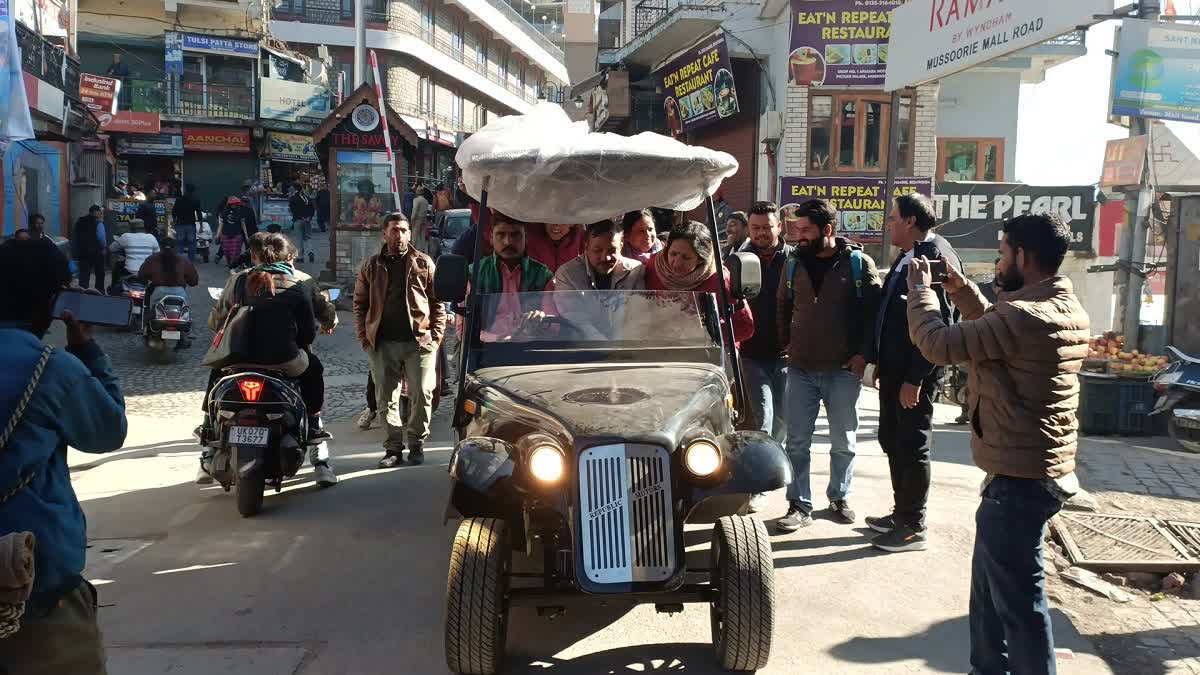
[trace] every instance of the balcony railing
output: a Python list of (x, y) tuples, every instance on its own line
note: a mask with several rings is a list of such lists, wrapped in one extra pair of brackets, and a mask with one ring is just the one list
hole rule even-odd
[(530, 38), (549, 53), (551, 57), (561, 63), (565, 60), (565, 55), (562, 49), (547, 38), (532, 24), (504, 0), (488, 0), (489, 4), (496, 8), (525, 33)]
[(1077, 46), (1081, 47), (1086, 46), (1086, 31), (1074, 31), (1049, 40), (1046, 44), (1061, 46)]
[(62, 90), (73, 98), (79, 95), (80, 76), (81, 71), (79, 61), (66, 55), (63, 48), (47, 40), (36, 32), (17, 21), (16, 28), (17, 41), (21, 52), (22, 70), (47, 83)]
[(142, 80), (131, 79), (124, 82), (118, 100), (118, 109), (181, 116), (253, 120), (256, 116), (255, 101), (255, 91), (252, 87), (209, 84), (181, 81)]
[(719, 12), (724, 10), (724, 4), (722, 0), (639, 0), (634, 8), (633, 25), (633, 32), (624, 43), (627, 44), (676, 12), (694, 10)]
[(400, 114), (421, 118), (439, 129), (449, 131), (459, 131), (467, 133), (472, 133), (478, 130), (478, 123), (474, 120), (458, 119), (447, 115), (431, 112), (417, 104), (389, 99), (388, 104)]

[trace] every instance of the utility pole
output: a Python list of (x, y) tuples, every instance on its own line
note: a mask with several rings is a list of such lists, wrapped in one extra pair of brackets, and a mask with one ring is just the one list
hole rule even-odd
[[(1117, 284), (1119, 296), (1116, 322), (1125, 338), (1127, 345), (1132, 344), (1135, 349), (1140, 349), (1140, 314), (1145, 273), (1145, 254), (1151, 209), (1154, 196), (1150, 182), (1151, 172), (1146, 164), (1149, 160), (1149, 151), (1144, 161), (1141, 183), (1137, 190), (1126, 193), (1127, 220), (1129, 225), (1121, 239), (1120, 269), (1117, 274)], [(1160, 19), (1160, 0), (1139, 0), (1137, 18), (1152, 21)], [(1149, 134), (1149, 124), (1143, 117), (1130, 116), (1130, 137)], [(1114, 45), (1114, 50), (1120, 46)]]
[(365, 0), (355, 0), (354, 28), (355, 32), (354, 57), (354, 90), (366, 83), (368, 71), (366, 49), (366, 23), (365, 19), (366, 5)]

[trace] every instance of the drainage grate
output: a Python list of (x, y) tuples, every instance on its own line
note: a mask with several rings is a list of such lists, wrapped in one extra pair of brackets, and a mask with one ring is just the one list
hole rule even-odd
[(1175, 521), (1166, 521), (1166, 523), (1173, 534), (1191, 551), (1194, 556), (1200, 557), (1200, 523), (1195, 522)]
[(1200, 561), (1165, 525), (1153, 518), (1101, 514), (1061, 513), (1050, 522), (1072, 563), (1083, 568), (1099, 571), (1145, 571), (1182, 572), (1200, 570)]

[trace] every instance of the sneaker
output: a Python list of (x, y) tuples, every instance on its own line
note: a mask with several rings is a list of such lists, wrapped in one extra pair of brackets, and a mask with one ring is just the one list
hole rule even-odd
[(928, 539), (926, 533), (918, 531), (906, 526), (900, 526), (888, 533), (877, 536), (871, 542), (873, 546), (885, 551), (892, 552), (921, 551), (927, 549)]
[(847, 500), (836, 500), (831, 503), (830, 508), (830, 512), (833, 520), (843, 524), (853, 524), (856, 520), (856, 514), (850, 506)]
[(776, 522), (776, 530), (787, 534), (812, 525), (813, 521), (810, 513), (802, 509), (797, 503), (793, 502), (789, 506), (787, 514)]
[(213, 483), (214, 481), (213, 477), (206, 471), (202, 462), (198, 468), (198, 472), (195, 479), (195, 484), (200, 485), (208, 485)]
[(768, 493), (751, 494), (748, 504), (749, 513), (758, 513), (764, 511), (767, 505), (768, 497)]
[(377, 468), (382, 469), (389, 469), (397, 467), (403, 462), (402, 455), (402, 451), (394, 453), (389, 452), (378, 463)]
[(895, 529), (895, 523), (891, 514), (881, 517), (867, 517), (865, 520), (866, 525), (872, 530), (879, 533), (884, 534), (888, 533)]
[(378, 413), (367, 408), (361, 413), (357, 420), (357, 427), (364, 430), (371, 428), (372, 425)]
[(325, 488), (333, 486), (337, 483), (337, 477), (326, 461), (321, 461), (315, 465), (315, 470), (314, 472), (316, 484), (320, 487)]
[(422, 464), (424, 460), (423, 450), (421, 446), (414, 446), (409, 453), (409, 464), (416, 466)]

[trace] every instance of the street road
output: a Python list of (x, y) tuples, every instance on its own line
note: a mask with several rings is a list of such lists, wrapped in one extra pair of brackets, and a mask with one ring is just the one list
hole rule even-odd
[[(443, 524), (451, 435), (442, 406), (423, 466), (376, 471), (381, 430), (358, 431), (347, 417), (360, 408), (366, 365), (352, 335), (349, 313), (337, 335), (320, 339), (331, 383), (335, 461), (342, 483), (328, 490), (317, 490), (308, 467), (279, 494), (268, 495), (263, 513), (249, 520), (238, 517), (232, 494), (193, 484), (198, 452), (190, 431), (197, 424), (205, 372), (197, 363), (204, 348), (201, 341), (175, 366), (152, 365), (134, 336), (108, 332), (99, 336), (129, 386), (130, 435), (125, 449), (102, 457), (70, 453), (74, 483), (88, 517), (91, 545), (86, 576), (99, 587), (102, 621), (113, 675), (180, 674), (308, 675), (445, 672), (442, 650), (443, 593), (454, 523)], [(939, 430), (930, 518), (932, 545), (927, 553), (877, 554), (867, 544), (864, 526), (841, 526), (823, 518), (806, 531), (773, 538), (778, 589), (776, 635), (768, 673), (963, 673), (969, 669), (967, 631), (969, 559), (980, 472), (971, 465), (963, 430)], [(651, 607), (617, 606), (570, 613), (551, 622), (528, 611), (513, 611), (509, 634), (509, 673), (717, 672), (711, 653), (707, 608), (689, 605), (681, 615), (657, 615)], [(886, 463), (874, 439), (878, 408), (869, 392), (863, 396), (863, 430), (852, 503), (861, 516), (883, 513), (891, 498)], [(1060, 672), (1070, 675), (1110, 672), (1056, 610), (1057, 636), (1074, 657), (1060, 659)], [(828, 466), (826, 438), (820, 437), (814, 460), (814, 494), (822, 494)], [(772, 521), (784, 512), (783, 493), (775, 493), (766, 518)], [(702, 531), (689, 538), (691, 552), (704, 552), (708, 535)], [(224, 274), (211, 264), (204, 269), (206, 284), (219, 282)], [(195, 292), (198, 319), (206, 315), (207, 297)]]

